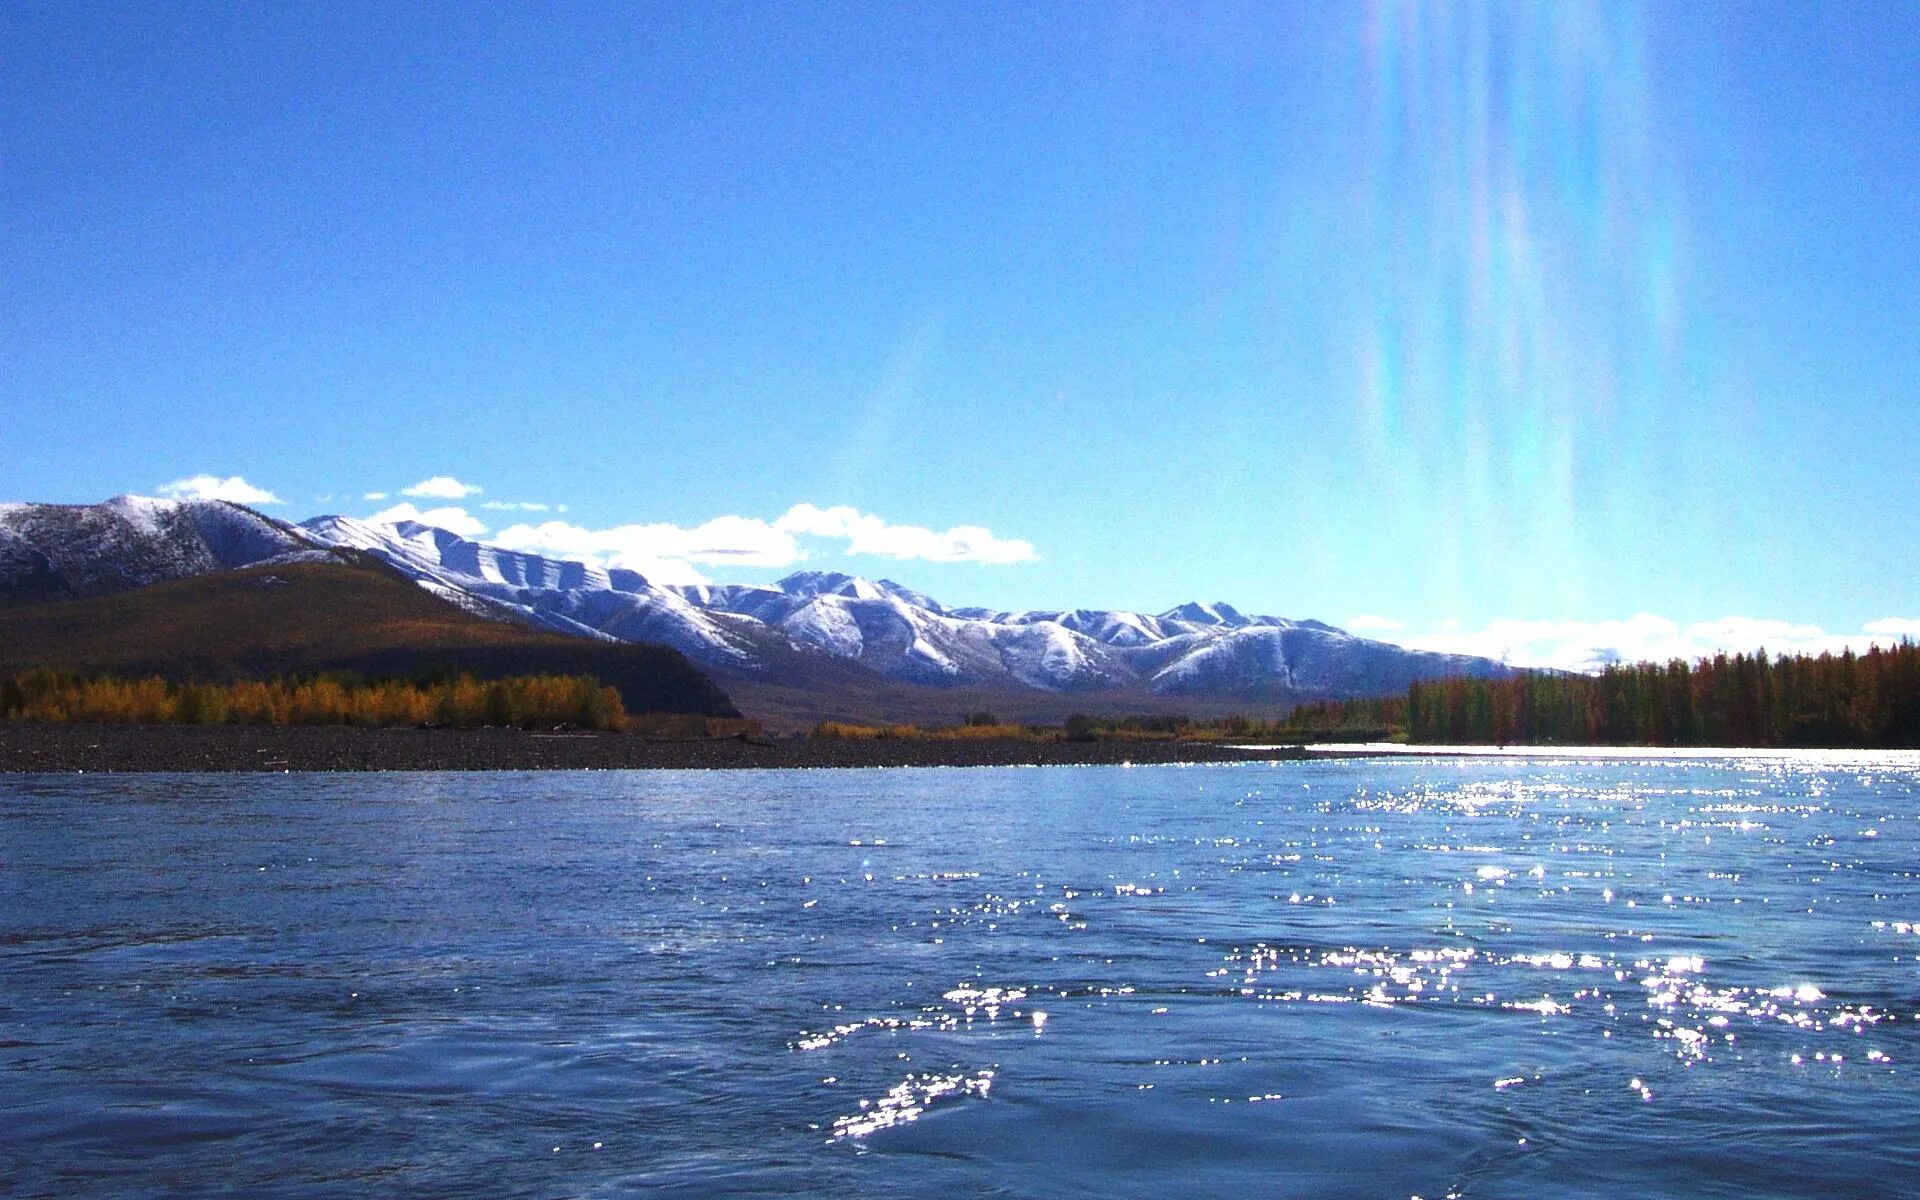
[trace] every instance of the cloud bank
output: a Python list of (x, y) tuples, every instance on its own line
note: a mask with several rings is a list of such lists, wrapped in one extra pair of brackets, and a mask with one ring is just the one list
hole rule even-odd
[(792, 538), (757, 519), (725, 515), (690, 529), (664, 523), (623, 525), (598, 530), (559, 520), (509, 526), (487, 540), (493, 544), (516, 550), (636, 570), (658, 583), (697, 583), (707, 581), (699, 566), (784, 567), (800, 560), (804, 553)]
[(815, 549), (809, 542), (843, 543), (827, 548), (837, 553), (938, 562), (1017, 563), (1038, 558), (1028, 541), (1000, 538), (982, 526), (960, 525), (941, 531), (918, 526), (895, 524), (848, 506), (822, 507), (802, 502), (773, 520), (733, 515), (717, 517), (691, 528), (662, 523), (631, 524), (597, 530), (559, 520), (511, 525), (488, 540), (513, 549), (633, 569), (661, 582), (705, 582), (702, 566), (785, 568), (807, 560)]
[(279, 505), (285, 503), (271, 491), (254, 486), (238, 475), (223, 479), (210, 474), (199, 474), (162, 485), (157, 489), (160, 495), (170, 499), (193, 500), (221, 500), (250, 505)]
[(1018, 563), (1037, 559), (1032, 543), (1017, 539), (1000, 539), (981, 526), (961, 525), (940, 533), (923, 527), (889, 524), (880, 518), (844, 505), (825, 509), (805, 503), (795, 505), (772, 524), (775, 530), (786, 533), (847, 540), (846, 553), (882, 556), (902, 560), (917, 559), (938, 562)]
[(1749, 653), (1763, 648), (1771, 654), (1863, 652), (1871, 645), (1891, 646), (1905, 637), (1920, 637), (1920, 619), (1890, 617), (1866, 623), (1858, 633), (1833, 633), (1817, 625), (1773, 619), (1734, 616), (1684, 625), (1665, 617), (1644, 613), (1622, 620), (1584, 622), (1500, 619), (1477, 631), (1452, 627), (1426, 633), (1401, 635), (1390, 639), (1411, 648), (1480, 655), (1509, 662), (1514, 666), (1549, 667), (1574, 671), (1596, 671), (1617, 662), (1692, 660), (1720, 653)]
[[(983, 526), (963, 524), (943, 530), (893, 523), (850, 506), (794, 505), (776, 519), (723, 515), (690, 528), (667, 523), (638, 523), (595, 528), (560, 519), (514, 523), (489, 535), (489, 522), (465, 507), (451, 504), (425, 509), (404, 500), (365, 518), (377, 522), (415, 521), (513, 550), (636, 570), (661, 583), (707, 583), (702, 567), (785, 568), (807, 561), (816, 551), (929, 562), (1004, 564), (1034, 561), (1038, 556), (1030, 541), (999, 537)], [(461, 499), (483, 490), (447, 476), (437, 476), (400, 491), (405, 496)], [(477, 505), (484, 513), (565, 514), (566, 504), (488, 501)], [(386, 500), (386, 492), (369, 492), (368, 500)]]
[(465, 538), (475, 538), (487, 532), (487, 525), (461, 507), (446, 506), (425, 510), (420, 509), (410, 502), (404, 501), (365, 518), (371, 522), (388, 524), (410, 521), (443, 529)]

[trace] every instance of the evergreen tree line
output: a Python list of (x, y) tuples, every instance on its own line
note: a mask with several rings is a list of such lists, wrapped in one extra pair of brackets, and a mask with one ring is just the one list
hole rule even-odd
[(600, 730), (624, 730), (628, 719), (618, 692), (591, 676), (538, 675), (480, 681), (468, 674), (422, 681), (388, 680), (369, 682), (329, 676), (293, 680), (213, 682), (170, 682), (161, 678), (84, 677), (42, 668), (0, 681), (0, 717), (44, 722), (398, 726), (479, 727), (483, 726), (566, 727)]
[(1407, 723), (1407, 699), (1402, 695), (1344, 701), (1326, 701), (1303, 704), (1294, 707), (1279, 724), (1260, 731), (1276, 738), (1294, 738), (1305, 741), (1346, 740), (1356, 741), (1385, 740), (1395, 732), (1404, 729)]
[(1610, 666), (1595, 676), (1525, 672), (1503, 679), (1450, 678), (1412, 683), (1405, 703), (1408, 739), (1418, 743), (1520, 744), (1602, 744), (1690, 746), (1920, 748), (1920, 645), (1904, 640), (1899, 646), (1837, 655), (1722, 654), (1690, 664), (1683, 661)]

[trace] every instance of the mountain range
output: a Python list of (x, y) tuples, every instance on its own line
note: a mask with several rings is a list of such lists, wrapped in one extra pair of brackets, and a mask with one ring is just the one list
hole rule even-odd
[(420, 589), (413, 580), (370, 555), (320, 546), (257, 514), (220, 503), (159, 504), (135, 500), (96, 506), (0, 506), (0, 678), (41, 667), (78, 672), (220, 680), (340, 672), (373, 678), (436, 675), (453, 669), (485, 678), (531, 674), (592, 674), (619, 690), (629, 711), (739, 716), (729, 696), (682, 654), (667, 647), (579, 638), (531, 627), (503, 612), (476, 615)]
[(1353, 635), (1323, 622), (1244, 613), (1225, 603), (1189, 603), (1158, 613), (1087, 609), (1015, 611), (949, 606), (901, 584), (824, 571), (799, 571), (771, 585), (662, 585), (637, 572), (501, 549), (416, 522), (381, 524), (328, 515), (293, 525), (228, 502), (159, 500), (128, 495), (97, 505), (0, 504), (0, 596), (15, 602), (91, 596), (249, 566), (376, 560), (424, 590), (477, 616), (600, 642), (647, 643), (676, 648), (728, 688), (767, 684), (829, 693), (870, 683), (910, 689), (977, 690), (991, 693), (1273, 704), (1400, 691), (1413, 679), (1452, 675), (1498, 676), (1509, 670), (1493, 660), (1412, 650)]

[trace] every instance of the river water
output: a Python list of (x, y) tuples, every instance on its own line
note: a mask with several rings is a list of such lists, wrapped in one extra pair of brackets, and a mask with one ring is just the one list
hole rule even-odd
[(1628, 761), (1374, 760), (1191, 767), (692, 773), (0, 777), (0, 1194), (37, 1195), (938, 1196), (1619, 1197), (1920, 1196), (1920, 758), (1910, 754)]

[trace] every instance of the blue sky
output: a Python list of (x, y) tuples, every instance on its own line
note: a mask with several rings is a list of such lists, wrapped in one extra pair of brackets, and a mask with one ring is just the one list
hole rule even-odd
[(1543, 661), (1765, 640), (1776, 648), (1920, 626), (1920, 10), (1911, 5), (1582, 5), (1540, 5), (10, 5), (0, 10), (0, 496), (76, 503), (208, 477), (274, 497), (277, 516), (420, 510), (489, 538), (719, 580), (769, 580), (800, 564), (895, 578), (958, 604), (1163, 608), (1194, 597)]

